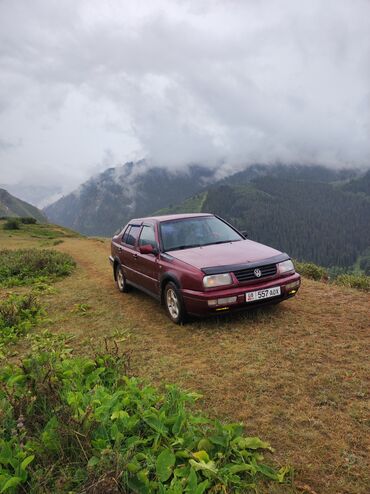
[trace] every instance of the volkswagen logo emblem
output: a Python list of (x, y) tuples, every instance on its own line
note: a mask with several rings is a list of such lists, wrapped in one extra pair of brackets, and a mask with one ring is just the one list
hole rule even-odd
[(257, 269), (254, 269), (254, 274), (257, 278), (261, 277), (262, 274), (260, 269), (259, 268), (255, 268)]

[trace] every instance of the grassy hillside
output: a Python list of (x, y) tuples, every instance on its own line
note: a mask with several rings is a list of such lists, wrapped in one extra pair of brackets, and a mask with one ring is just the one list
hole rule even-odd
[(38, 222), (44, 223), (47, 221), (46, 217), (39, 209), (32, 205), (15, 197), (10, 194), (4, 189), (0, 189), (0, 217), (31, 217), (35, 218)]
[[(41, 302), (46, 314), (30, 331), (37, 335), (47, 330), (57, 335), (67, 333), (72, 335), (71, 345), (76, 353), (82, 356), (94, 354), (101, 338), (117, 342), (118, 348), (130, 357), (130, 375), (139, 376), (155, 386), (163, 387), (165, 383), (176, 383), (185, 389), (202, 393), (204, 397), (197, 406), (209, 415), (229, 421), (244, 422), (247, 436), (258, 436), (271, 443), (275, 450), (273, 462), (295, 466), (296, 488), (273, 486), (261, 487), (260, 492), (276, 493), (366, 494), (368, 490), (370, 471), (367, 452), (369, 431), (368, 412), (368, 370), (366, 366), (370, 295), (360, 291), (304, 279), (302, 287), (296, 298), (274, 307), (233, 316), (195, 321), (183, 327), (175, 327), (153, 299), (135, 290), (123, 295), (115, 289), (108, 260), (109, 240), (78, 237), (58, 227), (48, 227), (55, 237), (47, 239), (34, 233), (33, 225), (25, 225), (24, 229), (15, 233), (3, 230), (0, 223), (0, 249), (49, 247), (70, 254), (78, 265), (73, 274), (50, 286), (40, 286)], [(12, 347), (14, 362), (27, 350), (30, 343), (24, 338)], [(0, 299), (11, 293), (23, 293), (24, 287), (0, 289)]]

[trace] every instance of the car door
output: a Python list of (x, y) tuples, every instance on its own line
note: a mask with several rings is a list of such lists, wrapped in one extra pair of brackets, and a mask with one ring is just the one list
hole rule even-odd
[[(158, 251), (158, 244), (154, 224), (144, 224), (141, 231), (138, 242), (138, 248), (137, 257), (139, 284), (145, 290), (156, 296), (159, 296), (159, 276)], [(145, 245), (151, 245), (157, 253), (155, 254), (140, 254), (140, 247)]]
[(140, 283), (140, 279), (138, 271), (138, 259), (137, 242), (141, 229), (141, 224), (129, 224), (124, 233), (121, 240), (121, 248), (119, 256), (124, 273), (126, 278), (128, 282), (132, 282), (132, 284), (139, 285)]

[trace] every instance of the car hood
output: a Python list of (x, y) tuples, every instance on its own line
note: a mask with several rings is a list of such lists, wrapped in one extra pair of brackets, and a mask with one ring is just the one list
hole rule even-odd
[(218, 244), (173, 251), (168, 253), (175, 258), (199, 269), (218, 266), (234, 266), (240, 264), (246, 264), (261, 261), (281, 254), (281, 252), (265, 245), (249, 240), (241, 240), (243, 241), (230, 242), (222, 244)]

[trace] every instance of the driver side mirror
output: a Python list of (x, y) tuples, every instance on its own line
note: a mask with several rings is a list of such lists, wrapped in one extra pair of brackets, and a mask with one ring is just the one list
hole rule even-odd
[(143, 254), (150, 254), (157, 255), (158, 253), (158, 249), (153, 247), (153, 245), (149, 244), (144, 244), (146, 245), (141, 245), (139, 248), (140, 253)]
[(248, 236), (248, 234), (246, 230), (241, 230), (240, 232), (246, 239)]

